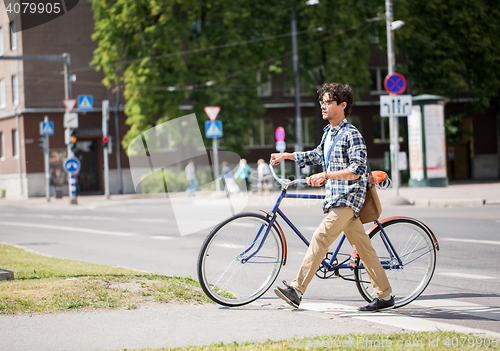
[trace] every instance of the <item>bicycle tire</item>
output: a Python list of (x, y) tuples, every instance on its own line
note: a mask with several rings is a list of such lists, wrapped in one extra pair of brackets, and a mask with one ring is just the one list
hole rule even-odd
[[(401, 307), (411, 302), (421, 295), (428, 285), (431, 280), (434, 273), (436, 261), (436, 246), (432, 236), (428, 229), (418, 221), (410, 218), (398, 218), (385, 221), (382, 225), (394, 248), (403, 262), (403, 267), (400, 269), (385, 269), (388, 278), (392, 288), (392, 293), (395, 297), (395, 308)], [(375, 292), (364, 269), (355, 269), (355, 278), (357, 287), (359, 292), (366, 301), (371, 302), (376, 296)], [(389, 258), (387, 250), (380, 236), (381, 230), (377, 226), (370, 234), (370, 238), (373, 246), (377, 253), (381, 262), (387, 262)], [(394, 259), (391, 263), (398, 263)]]
[[(254, 301), (260, 297), (269, 289), (276, 279), (280, 271), (283, 258), (283, 244), (277, 228), (273, 225), (260, 251), (247, 262), (242, 263), (242, 258), (247, 257), (253, 250), (246, 254), (242, 255), (243, 251), (250, 246), (261, 228), (264, 234), (271, 221), (265, 216), (253, 213), (240, 213), (222, 222), (214, 228), (204, 241), (199, 254), (197, 267), (199, 283), (207, 296), (216, 303), (226, 306), (241, 306)], [(257, 240), (256, 248), (261, 241)]]

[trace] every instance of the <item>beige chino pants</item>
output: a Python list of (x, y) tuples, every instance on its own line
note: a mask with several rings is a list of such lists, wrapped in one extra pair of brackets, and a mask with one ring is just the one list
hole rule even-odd
[(376, 251), (374, 250), (368, 235), (367, 235), (359, 218), (355, 217), (352, 209), (348, 207), (333, 207), (316, 230), (313, 235), (311, 242), (296, 278), (290, 285), (299, 291), (304, 294), (310, 281), (311, 281), (325, 256), (330, 246), (343, 231), (348, 240), (360, 257), (374, 289), (378, 297), (387, 297), (392, 291), (390, 284), (378, 258)]

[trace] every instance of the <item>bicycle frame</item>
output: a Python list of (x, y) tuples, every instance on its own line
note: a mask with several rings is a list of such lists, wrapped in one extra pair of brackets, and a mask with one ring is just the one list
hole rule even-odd
[[(323, 200), (325, 196), (323, 195), (295, 194), (288, 194), (287, 189), (283, 188), (271, 212), (267, 212), (270, 218), (270, 222), (263, 236), (261, 237), (264, 225), (261, 226), (251, 245), (242, 252), (238, 257), (242, 257), (253, 249), (261, 236), (260, 242), (255, 251), (245, 258), (241, 259), (242, 263), (246, 262), (259, 252), (276, 220), (278, 215), (282, 218), (301, 240), (308, 246), (311, 244), (308, 241), (285, 214), (281, 211), (279, 207), (284, 198), (309, 199), (318, 199)], [(389, 260), (381, 262), (383, 269), (403, 269), (403, 262), (394, 248), (387, 235), (381, 223), (377, 220), (373, 222), (380, 228), (380, 235), (389, 255)], [(340, 241), (328, 262), (325, 258), (322, 262), (323, 267), (328, 271), (343, 269), (364, 269), (362, 264), (355, 267), (346, 262), (350, 260), (350, 258), (339, 264), (334, 263), (340, 250), (346, 239), (345, 234), (342, 234)]]

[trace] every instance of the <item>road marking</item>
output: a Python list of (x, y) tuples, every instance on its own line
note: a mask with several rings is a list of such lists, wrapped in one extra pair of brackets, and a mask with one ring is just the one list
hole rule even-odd
[(449, 276), (456, 277), (470, 279), (476, 279), (480, 280), (489, 279), (497, 279), (496, 277), (479, 275), (475, 275), (462, 273), (448, 272), (450, 273), (438, 273), (436, 274)]
[(483, 240), (465, 239), (447, 238), (443, 238), (438, 240), (452, 241), (468, 243), (489, 244), (487, 245), (500, 245), (500, 241)]
[[(484, 330), (471, 328), (453, 324), (433, 321), (422, 318), (406, 316), (397, 314), (391, 311), (389, 312), (367, 313), (358, 313), (356, 307), (332, 303), (309, 303), (303, 302), (300, 307), (302, 309), (326, 313), (332, 313), (340, 316), (382, 324), (404, 329), (407, 329), (419, 332), (430, 331), (453, 331), (468, 334), (481, 334), (493, 338), (500, 339), (500, 333)], [(418, 304), (415, 300), (412, 304)], [(438, 300), (441, 302), (446, 300)]]
[(175, 239), (173, 237), (158, 235), (154, 236), (150, 236), (151, 239), (166, 240), (171, 240)]
[(16, 222), (0, 222), (0, 225), (14, 226), (21, 227), (28, 227), (37, 228), (50, 229), (70, 231), (74, 231), (95, 234), (107, 235), (122, 236), (134, 236), (137, 235), (133, 233), (119, 232), (115, 232), (98, 230), (88, 229), (73, 227), (61, 226), (57, 226), (41, 224), (22, 223)]
[(496, 307), (491, 307), (472, 303), (453, 300), (443, 299), (439, 299), (429, 300), (423, 299), (412, 302), (412, 305), (416, 305), (427, 308), (432, 308), (465, 314), (487, 319), (495, 320), (500, 321), (500, 308)]
[(88, 216), (84, 215), (80, 216), (72, 215), (63, 215), (59, 216), (47, 214), (2, 214), (2, 216), (15, 217), (28, 217), (32, 218), (34, 217), (48, 219), (55, 219), (82, 220), (91, 220), (114, 221), (122, 221), (126, 220), (143, 222), (152, 223), (172, 223), (173, 221), (168, 219), (148, 218), (121, 217), (97, 216)]

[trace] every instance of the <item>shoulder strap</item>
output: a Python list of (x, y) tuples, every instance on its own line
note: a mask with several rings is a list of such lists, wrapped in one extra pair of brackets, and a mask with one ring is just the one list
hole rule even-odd
[(326, 160), (328, 160), (328, 164), (326, 166), (325, 164), (325, 169), (328, 169), (329, 161), (332, 153), (336, 145), (348, 128), (344, 128), (343, 130), (338, 133), (334, 139), (330, 148), (328, 151)]

